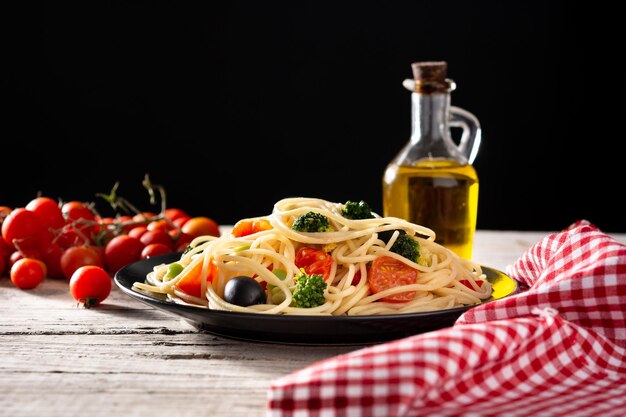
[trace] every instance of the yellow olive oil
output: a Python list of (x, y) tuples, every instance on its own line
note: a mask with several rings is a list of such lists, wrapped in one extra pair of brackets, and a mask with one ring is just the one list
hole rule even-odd
[(430, 228), (436, 233), (436, 242), (446, 247), (465, 259), (471, 259), (474, 233), (476, 226), (479, 181), (475, 169), (469, 164), (462, 165), (455, 161), (444, 159), (420, 160), (411, 166), (389, 164), (383, 179), (383, 205), (384, 215), (402, 218), (414, 223)]

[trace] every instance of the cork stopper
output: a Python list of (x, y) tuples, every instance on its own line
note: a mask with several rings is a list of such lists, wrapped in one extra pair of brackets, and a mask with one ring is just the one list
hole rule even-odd
[(442, 93), (450, 92), (453, 88), (453, 82), (446, 78), (447, 74), (447, 62), (443, 61), (428, 61), (424, 62), (416, 62), (411, 64), (413, 73), (414, 86), (413, 91), (419, 93), (425, 94)]
[(447, 63), (444, 61), (433, 61), (429, 62), (416, 62), (411, 65), (412, 67), (414, 80), (422, 82), (444, 83), (447, 75)]

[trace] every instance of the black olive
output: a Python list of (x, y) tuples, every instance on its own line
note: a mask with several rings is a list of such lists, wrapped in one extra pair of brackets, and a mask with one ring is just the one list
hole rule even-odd
[(266, 302), (266, 294), (264, 288), (253, 278), (246, 276), (237, 276), (228, 281), (224, 289), (224, 300), (229, 303), (244, 307), (256, 304), (262, 304)]

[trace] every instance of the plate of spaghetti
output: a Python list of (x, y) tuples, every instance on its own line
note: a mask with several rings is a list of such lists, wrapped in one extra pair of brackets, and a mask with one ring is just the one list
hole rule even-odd
[(277, 201), (269, 215), (240, 220), (231, 231), (220, 236), (202, 236), (193, 240), (185, 252), (159, 256), (132, 264), (118, 271), (114, 280), (124, 292), (141, 301), (180, 317), (209, 332), (227, 337), (268, 342), (305, 344), (345, 344), (382, 342), (449, 326), (465, 311), (476, 305), (508, 296), (518, 291), (518, 283), (498, 270), (463, 259), (435, 242), (435, 233), (427, 228), (398, 218), (378, 216), (364, 201), (338, 203), (316, 198), (293, 197)]

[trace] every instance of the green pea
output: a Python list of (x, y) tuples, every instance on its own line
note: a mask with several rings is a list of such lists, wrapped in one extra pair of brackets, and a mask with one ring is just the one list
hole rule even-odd
[(184, 267), (180, 264), (175, 262), (176, 263), (173, 263), (168, 266), (168, 270), (165, 276), (167, 280), (175, 278), (177, 276), (183, 271)]

